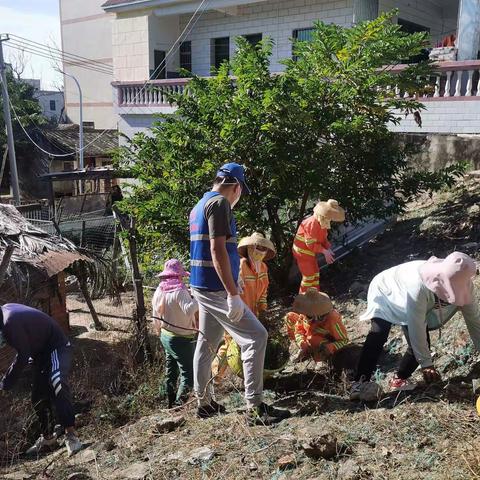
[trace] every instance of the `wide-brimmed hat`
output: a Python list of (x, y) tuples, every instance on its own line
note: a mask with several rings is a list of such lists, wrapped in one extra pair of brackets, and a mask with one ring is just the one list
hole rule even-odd
[(251, 236), (243, 238), (238, 245), (238, 251), (241, 257), (248, 258), (248, 246), (258, 246), (266, 248), (267, 252), (265, 257), (265, 261), (272, 259), (276, 254), (276, 249), (273, 243), (268, 239), (264, 237), (261, 233), (255, 232)]
[(190, 275), (184, 268), (182, 264), (179, 260), (175, 259), (171, 259), (166, 262), (165, 263), (163, 271), (156, 276), (160, 278), (179, 277), (185, 277)]
[(317, 317), (325, 315), (329, 313), (333, 310), (333, 305), (328, 295), (313, 288), (309, 288), (306, 293), (297, 295), (294, 300), (292, 308), (295, 312), (311, 317)]
[(318, 202), (314, 209), (314, 214), (316, 218), (323, 217), (331, 221), (338, 222), (343, 222), (345, 219), (345, 211), (339, 204), (337, 200), (330, 199), (324, 203), (324, 201)]
[(477, 270), (476, 262), (472, 258), (465, 254), (460, 252), (453, 252), (444, 259), (440, 259), (436, 257), (432, 257), (420, 267), (419, 271), (422, 281), (427, 288), (433, 292), (442, 300), (457, 306), (463, 306), (472, 303), (472, 294), (473, 286), (472, 279), (475, 275)]

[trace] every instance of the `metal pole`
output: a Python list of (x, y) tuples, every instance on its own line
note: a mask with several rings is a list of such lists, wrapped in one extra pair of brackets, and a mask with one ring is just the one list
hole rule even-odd
[[(81, 87), (79, 82), (76, 77), (71, 74), (65, 72), (60, 70), (60, 73), (73, 79), (77, 86), (79, 91), (79, 116), (80, 114), (79, 121), (79, 169), (82, 170), (85, 168), (84, 161), (84, 143), (83, 120), (83, 97)], [(83, 185), (83, 180), (79, 180), (79, 193), (83, 194), (84, 190)]]
[(4, 62), (3, 49), (3, 42), (9, 39), (9, 36), (4, 37), (0, 37), (0, 71), (2, 82), (2, 86), (3, 108), (7, 134), (8, 149), (10, 168), (10, 180), (14, 201), (18, 206), (20, 203), (20, 194), (18, 176), (13, 133), (11, 118), (9, 93), (8, 92), (7, 84), (6, 67)]

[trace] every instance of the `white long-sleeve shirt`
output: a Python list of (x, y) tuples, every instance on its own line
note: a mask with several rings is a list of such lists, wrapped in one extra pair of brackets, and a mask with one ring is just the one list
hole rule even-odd
[(461, 311), (463, 315), (471, 338), (477, 350), (480, 350), (480, 312), (477, 300), (473, 294), (473, 303), (460, 307), (449, 305), (440, 307), (433, 292), (428, 289), (422, 282), (419, 269), (426, 261), (412, 261), (393, 267), (378, 274), (372, 281), (369, 287), (367, 301), (367, 311), (361, 316), (361, 320), (369, 320), (373, 318), (380, 318), (394, 324), (407, 326), (412, 347), (415, 357), (422, 368), (433, 365), (432, 359), (427, 340), (427, 329), (432, 330), (439, 328), (452, 318), (457, 311)]
[(152, 302), (152, 307), (153, 315), (160, 318), (162, 317), (160, 308), (162, 295), (165, 295), (165, 301), (164, 305), (163, 318), (167, 323), (161, 321), (161, 328), (177, 335), (188, 336), (192, 336), (196, 334), (195, 327), (195, 314), (198, 310), (198, 305), (196, 300), (192, 298), (186, 289), (177, 290), (172, 292), (162, 293), (159, 286), (157, 287)]

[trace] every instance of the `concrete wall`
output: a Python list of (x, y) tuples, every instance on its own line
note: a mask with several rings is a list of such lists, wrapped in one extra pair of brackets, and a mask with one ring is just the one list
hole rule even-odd
[(451, 4), (447, 9), (443, 8), (441, 2), (430, 0), (379, 0), (379, 12), (387, 12), (397, 8), (399, 9), (398, 18), (405, 20), (430, 28), (430, 32), (433, 46), (441, 40), (447, 35), (455, 32), (457, 25), (457, 18), (456, 9), (451, 5), (458, 4), (458, 0), (449, 0)]
[(148, 12), (138, 12), (134, 14), (119, 14), (116, 18), (113, 27), (113, 42), (114, 76), (116, 81), (123, 81), (146, 80), (149, 76), (150, 61), (149, 44), (149, 16)]
[[(319, 0), (276, 0), (238, 7), (236, 15), (229, 15), (219, 12), (209, 12), (204, 14), (197, 23), (187, 39), (192, 41), (192, 66), (194, 73), (205, 76), (210, 74), (211, 62), (211, 39), (221, 37), (230, 37), (230, 55), (233, 56), (235, 47), (234, 38), (238, 36), (248, 34), (263, 33), (264, 38), (268, 36), (275, 41), (271, 62), (272, 71), (276, 72), (283, 70), (278, 60), (291, 56), (292, 49), (290, 40), (294, 29), (310, 28), (317, 19), (342, 25), (351, 25), (353, 11), (352, 0), (339, 0), (335, 1)], [(182, 31), (185, 27), (191, 15), (182, 15), (180, 21)]]
[[(60, 0), (60, 7), (62, 42), (62, 48), (67, 52), (111, 65), (113, 64), (112, 45), (112, 24), (114, 16), (110, 14), (106, 14), (101, 7), (103, 0)], [(96, 128), (115, 128), (117, 118), (113, 111), (112, 92), (111, 83), (114, 75), (99, 73), (72, 65), (64, 64), (64, 70), (78, 78), (83, 91), (84, 121), (94, 122)], [(71, 121), (75, 123), (79, 123), (79, 99), (78, 90), (73, 80), (65, 76), (65, 96), (66, 112)]]
[[(159, 18), (153, 15), (149, 17), (149, 58), (150, 70), (154, 70), (154, 50), (164, 51), (168, 53), (180, 35), (180, 21), (179, 16), (175, 16)], [(178, 71), (179, 67), (179, 54), (177, 51), (175, 54), (168, 57), (166, 64), (166, 71)]]
[(402, 119), (399, 125), (392, 125), (390, 129), (397, 132), (428, 133), (476, 134), (480, 132), (480, 98), (476, 97), (469, 97), (471, 100), (457, 100), (454, 96), (449, 99), (435, 100), (423, 102), (427, 110), (421, 112), (422, 122), (422, 127), (418, 126), (411, 115)]
[(480, 169), (480, 135), (425, 134), (419, 133), (402, 133), (401, 137), (405, 142), (412, 143), (419, 147), (419, 153), (414, 156), (411, 160), (413, 165), (420, 168), (428, 168), (431, 170), (436, 170), (457, 162), (470, 162), (470, 169), (475, 170)]

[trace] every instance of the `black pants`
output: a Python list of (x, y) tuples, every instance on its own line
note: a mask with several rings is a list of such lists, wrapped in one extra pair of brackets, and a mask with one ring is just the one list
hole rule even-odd
[(75, 422), (75, 417), (71, 397), (70, 390), (67, 380), (71, 365), (72, 353), (70, 343), (65, 346), (58, 348), (50, 353), (34, 358), (34, 371), (32, 391), (32, 402), (39, 421), (43, 435), (51, 435), (53, 431), (55, 417), (53, 414), (53, 407), (55, 407), (56, 417), (61, 425), (65, 428), (73, 427)]
[[(388, 338), (392, 324), (380, 318), (373, 318), (371, 321), (371, 329), (366, 338), (359, 361), (355, 378), (356, 381), (362, 380), (369, 381), (377, 366), (379, 358), (383, 351), (383, 347)], [(402, 329), (408, 343), (408, 347), (400, 362), (397, 372), (398, 377), (402, 379), (406, 379), (410, 377), (417, 368), (418, 364), (412, 349), (407, 327), (403, 325)], [(428, 344), (430, 348), (430, 336), (427, 329)]]

